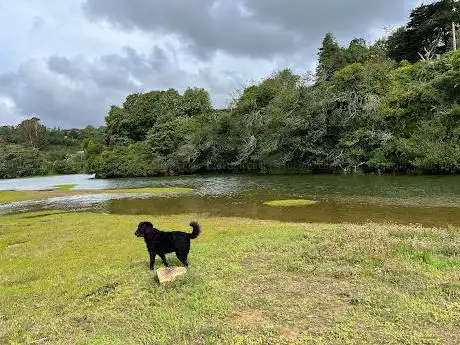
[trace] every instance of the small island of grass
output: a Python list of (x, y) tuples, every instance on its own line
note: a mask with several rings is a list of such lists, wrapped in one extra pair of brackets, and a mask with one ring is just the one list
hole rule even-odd
[(264, 205), (278, 207), (283, 207), (302, 206), (308, 206), (313, 205), (317, 203), (317, 201), (301, 199), (296, 199), (298, 200), (276, 200), (272, 201), (264, 202)]
[(77, 184), (65, 184), (61, 185), (57, 185), (54, 187), (58, 190), (69, 190), (73, 189), (76, 185)]

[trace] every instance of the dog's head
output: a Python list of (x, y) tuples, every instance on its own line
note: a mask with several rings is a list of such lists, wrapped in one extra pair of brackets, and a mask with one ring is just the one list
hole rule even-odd
[(147, 234), (152, 233), (154, 232), (154, 228), (152, 223), (148, 222), (140, 222), (137, 229), (135, 232), (135, 236), (140, 237), (145, 237)]

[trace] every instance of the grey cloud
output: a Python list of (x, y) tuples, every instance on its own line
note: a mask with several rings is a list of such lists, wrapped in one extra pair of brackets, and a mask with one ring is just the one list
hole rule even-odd
[(32, 25), (32, 29), (30, 30), (34, 31), (42, 29), (46, 24), (46, 22), (42, 17), (38, 16), (36, 16), (33, 21)]
[(206, 69), (192, 73), (182, 70), (174, 64), (174, 59), (168, 56), (172, 53), (157, 47), (148, 55), (141, 55), (131, 48), (125, 48), (122, 55), (113, 54), (103, 56), (93, 62), (81, 57), (70, 59), (63, 57), (54, 57), (30, 60), (22, 64), (17, 72), (0, 75), (0, 97), (11, 99), (21, 114), (39, 116), (47, 126), (72, 127), (82, 127), (89, 124), (98, 125), (102, 124), (108, 108), (113, 104), (121, 104), (128, 93), (157, 89), (175, 88), (181, 91), (188, 86), (198, 86), (207, 88), (214, 97), (215, 104), (219, 106), (223, 104), (230, 90), (242, 80), (237, 74), (226, 74), (224, 79), (219, 74)]
[(87, 0), (82, 6), (88, 17), (94, 20), (105, 20), (119, 27), (129, 30), (134, 28), (152, 32), (178, 35), (185, 42), (191, 45), (196, 55), (211, 54), (216, 51), (222, 51), (235, 55), (254, 56), (267, 58), (292, 52), (306, 47), (315, 48), (326, 32), (332, 31), (340, 38), (350, 39), (355, 36), (367, 36), (371, 27), (381, 27), (386, 24), (390, 25), (404, 20), (405, 6), (403, 0), (289, 0), (176, 0)]
[(296, 0), (287, 2), (276, 0), (245, 0), (245, 5), (254, 14), (254, 18), (262, 22), (269, 22), (313, 38), (331, 31), (338, 37), (345, 37), (349, 39), (353, 36), (367, 35), (367, 31), (372, 27), (401, 22), (405, 15), (404, 8), (404, 0), (344, 0), (340, 1), (334, 0)]
[[(147, 42), (151, 33), (155, 46), (149, 54), (141, 54), (133, 48), (124, 48), (121, 54), (105, 54), (96, 59), (88, 59), (85, 54), (97, 55), (97, 44), (88, 45), (84, 29), (82, 36), (72, 36), (72, 44), (80, 38), (84, 43), (77, 50), (83, 55), (74, 57), (55, 56), (57, 51), (64, 55), (62, 48), (54, 50), (51, 57), (25, 60), (14, 73), (0, 74), (0, 122), (27, 115), (37, 115), (48, 125), (66, 127), (102, 124), (110, 104), (120, 104), (128, 93), (153, 89), (166, 89), (172, 87), (181, 91), (188, 86), (206, 87), (210, 92), (216, 106), (222, 106), (233, 91), (249, 79), (258, 78), (274, 67), (282, 68), (286, 66), (303, 71), (310, 68), (321, 40), (326, 32), (332, 31), (342, 42), (358, 36), (366, 38), (371, 29), (404, 22), (408, 1), (400, 0), (163, 0), (82, 0), (84, 15), (96, 22), (105, 21), (124, 31), (144, 31)], [(48, 28), (54, 19), (44, 16), (49, 22), (37, 16), (32, 23), (34, 30), (33, 40), (43, 40), (52, 32)], [(3, 66), (16, 66), (17, 61), (10, 60), (14, 53), (3, 49)], [(134, 41), (119, 43), (134, 45)], [(40, 52), (39, 56), (47, 55)]]
[(295, 48), (299, 40), (296, 33), (267, 23), (249, 20), (239, 8), (237, 2), (206, 0), (190, 0), (186, 1), (178, 0), (163, 1), (157, 0), (150, 1), (146, 0), (125, 1), (121, 0), (88, 0), (83, 6), (85, 13), (91, 18), (96, 20), (102, 18), (124, 29), (138, 28), (147, 31), (152, 30), (161, 33), (179, 35), (185, 43), (190, 44), (197, 54), (204, 54), (218, 50), (229, 52), (238, 55), (270, 55), (276, 51), (285, 51)]

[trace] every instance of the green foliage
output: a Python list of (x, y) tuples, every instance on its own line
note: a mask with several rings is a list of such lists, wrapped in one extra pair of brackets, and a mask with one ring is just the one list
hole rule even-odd
[(436, 167), (438, 169), (448, 169), (460, 162), (460, 143), (457, 138), (449, 138), (450, 134), (445, 125), (442, 124), (438, 118), (434, 120), (420, 123), (413, 133), (407, 138), (400, 138), (398, 142), (398, 146), (400, 153), (406, 157), (412, 165), (428, 170)]
[(204, 89), (200, 88), (188, 88), (184, 93), (182, 100), (182, 111), (184, 115), (190, 117), (208, 113), (212, 111), (212, 106), (210, 96), (208, 92)]
[(65, 130), (57, 128), (51, 129), (40, 124), (37, 118), (23, 121), (19, 126), (6, 126), (0, 127), (0, 178), (9, 178), (53, 174), (71, 174), (84, 172), (86, 165), (86, 158), (99, 154), (103, 151), (104, 129), (89, 126), (84, 129), (73, 129)]
[(362, 63), (368, 60), (370, 53), (370, 51), (366, 44), (366, 41), (363, 39), (353, 39), (350, 44), (344, 55), (347, 62), (352, 64), (355, 63)]
[[(139, 176), (188, 173), (194, 171), (234, 170), (265, 171), (291, 166), (327, 166), (330, 170), (353, 171), (389, 171), (417, 169), (429, 172), (449, 172), (458, 171), (460, 163), (459, 147), (460, 143), (460, 96), (458, 84), (460, 69), (460, 52), (445, 54), (441, 59), (412, 64), (404, 60), (398, 65), (385, 56), (381, 43), (368, 48), (363, 40), (356, 39), (346, 49), (336, 45), (328, 34), (323, 52), (323, 62), (335, 56), (332, 52), (340, 53), (345, 59), (344, 65), (326, 78), (320, 79), (313, 85), (304, 83), (304, 79), (288, 70), (278, 71), (260, 83), (247, 87), (232, 105), (231, 110), (211, 111), (207, 106), (189, 116), (184, 111), (159, 117), (148, 130), (144, 140), (135, 141), (127, 135), (126, 141), (107, 149), (101, 154), (95, 154), (92, 169), (98, 176)], [(200, 104), (203, 94), (195, 90), (196, 102), (190, 102), (192, 91), (188, 90), (186, 94), (190, 104)]]
[(59, 175), (72, 174), (76, 174), (84, 170), (84, 165), (83, 156), (80, 154), (66, 154), (62, 160), (55, 160), (52, 164), (52, 172)]
[(106, 137), (108, 145), (112, 147), (126, 145), (145, 140), (148, 133), (153, 126), (158, 122), (162, 122), (179, 117), (191, 117), (211, 112), (211, 103), (209, 93), (203, 89), (194, 88), (190, 88), (185, 91), (184, 95), (180, 95), (176, 90), (172, 89), (165, 91), (153, 91), (146, 93), (129, 95), (122, 107), (112, 106), (111, 110), (106, 118), (107, 126)]
[(23, 143), (28, 146), (35, 148), (40, 148), (46, 145), (47, 140), (47, 136), (46, 127), (40, 124), (40, 119), (33, 117), (33, 118), (22, 121), (18, 126), (16, 130), (19, 141)]
[(89, 159), (88, 164), (88, 172), (97, 172), (98, 176), (102, 178), (137, 176), (151, 176), (155, 171), (156, 166), (155, 166), (147, 146), (145, 142), (140, 142), (127, 146), (123, 146), (104, 151), (101, 155)]
[[(415, 8), (411, 13), (409, 22), (404, 26), (397, 29), (387, 40), (387, 50), (389, 57), (397, 61), (406, 60), (413, 62), (419, 61), (420, 59), (429, 60), (434, 59), (437, 54), (443, 54), (452, 49), (452, 22), (460, 22), (460, 7), (454, 0), (439, 0), (426, 5), (423, 4)], [(458, 11), (453, 11), (454, 7)]]
[(7, 178), (22, 177), (26, 176), (41, 175), (47, 170), (46, 162), (38, 149), (30, 148), (26, 148), (20, 145), (12, 144), (6, 145), (0, 151), (0, 176)]
[[(335, 72), (339, 70), (346, 64), (347, 54), (345, 54), (344, 49), (339, 46), (334, 37), (332, 33), (327, 33), (323, 41), (322, 46), (319, 51), (318, 56), (319, 58), (317, 72), (317, 76), (318, 80), (323, 81), (327, 81), (331, 79)], [(350, 53), (348, 58), (353, 58), (354, 53)], [(355, 48), (355, 44), (353, 44), (353, 48)]]

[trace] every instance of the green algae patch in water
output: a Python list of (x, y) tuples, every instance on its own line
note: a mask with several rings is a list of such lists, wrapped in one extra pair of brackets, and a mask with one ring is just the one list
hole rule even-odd
[(122, 189), (115, 189), (99, 190), (96, 192), (105, 193), (147, 193), (151, 194), (168, 193), (188, 193), (193, 192), (193, 189), (189, 188), (178, 188), (174, 187), (168, 188), (170, 187), (166, 188), (144, 188)]
[(305, 206), (310, 206), (318, 203), (317, 201), (302, 199), (299, 199), (295, 200), (276, 200), (272, 201), (264, 202), (264, 205), (270, 206), (281, 207)]

